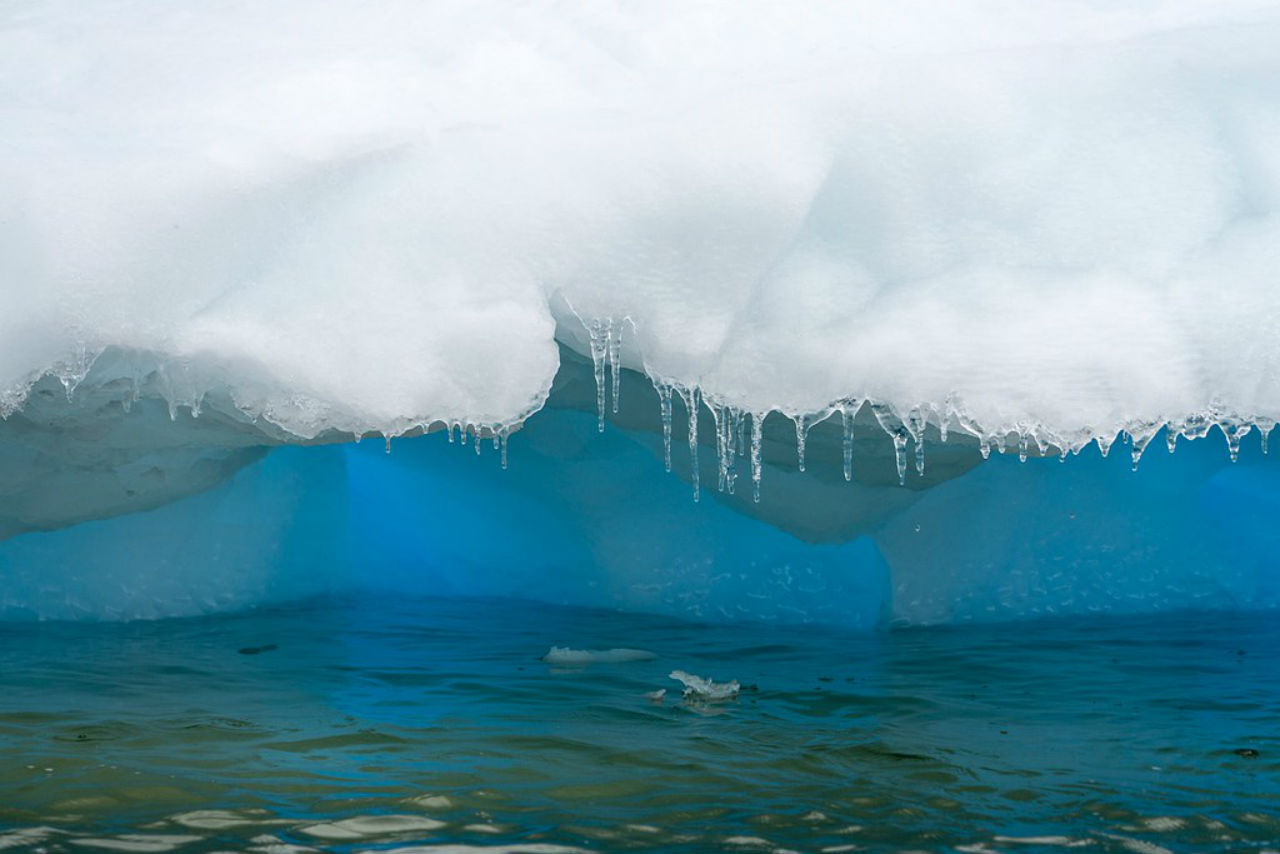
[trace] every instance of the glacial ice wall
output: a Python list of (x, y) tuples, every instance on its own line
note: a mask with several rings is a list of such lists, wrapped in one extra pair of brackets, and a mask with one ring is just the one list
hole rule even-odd
[[(197, 613), (373, 583), (430, 592), (516, 595), (708, 617), (923, 623), (1078, 612), (1277, 605), (1274, 465), (1261, 455), (1280, 412), (1280, 9), (1254, 0), (904, 2), (523, 4), (220, 2), (13, 0), (0, 18), (0, 616), (158, 616)], [(501, 471), (510, 438), (516, 471)]]
[(1268, 427), (1277, 416), (1280, 240), (1280, 12), (1265, 2), (1011, 3), (612, 3), (535, 8), (511, 3), (188, 3), (16, 0), (0, 10), (0, 384), (5, 412), (21, 409), (32, 383), (51, 373), (73, 386), (108, 348), (153, 354), (167, 375), (169, 401), (197, 408), (208, 394), (295, 438), (374, 432), (395, 435), (449, 422), (507, 430), (543, 404), (558, 366), (557, 341), (589, 354), (589, 329), (613, 322), (621, 363), (733, 411), (815, 416), (848, 399), (875, 398), (900, 420), (947, 424), (997, 442), (1015, 432), (1072, 449), (1124, 429), (1141, 438), (1199, 417)]

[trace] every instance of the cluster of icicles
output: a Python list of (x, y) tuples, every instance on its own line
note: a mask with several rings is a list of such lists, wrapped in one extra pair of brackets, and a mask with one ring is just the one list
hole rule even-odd
[[(508, 441), (511, 434), (519, 429), (532, 411), (511, 422), (480, 423), (464, 420), (436, 419), (413, 424), (397, 432), (374, 428), (351, 430), (357, 442), (371, 436), (383, 436), (387, 454), (391, 453), (392, 438), (444, 431), (450, 443), (467, 445), (470, 437), (476, 456), (480, 455), (485, 442), (490, 440), (494, 450), (499, 452), (502, 469), (508, 468)], [(206, 393), (181, 365), (169, 367), (162, 363), (145, 371), (145, 378), (134, 374), (118, 378), (128, 381), (127, 389), (117, 402), (126, 414), (145, 396), (143, 386), (150, 386), (167, 404), (170, 421), (177, 421), (181, 410), (186, 409), (193, 419), (199, 419), (206, 404)], [(97, 362), (103, 351), (92, 351), (82, 347), (74, 357), (57, 363), (44, 373), (60, 381), (68, 403), (75, 402), (77, 391)], [(4, 420), (21, 411), (39, 375), (33, 375), (28, 381), (0, 392), (0, 420)], [(275, 424), (269, 413), (255, 407), (236, 404), (249, 420), (261, 419)]]
[[(953, 426), (977, 439), (983, 460), (989, 458), (993, 446), (1002, 455), (1009, 450), (1010, 439), (1016, 439), (1019, 461), (1026, 462), (1034, 445), (1037, 456), (1044, 457), (1054, 450), (1064, 463), (1069, 454), (1078, 455), (1089, 443), (1095, 443), (1105, 458), (1118, 436), (1129, 440), (1134, 471), (1151, 440), (1164, 428), (1169, 452), (1174, 453), (1179, 435), (1189, 440), (1204, 438), (1215, 425), (1223, 433), (1232, 463), (1238, 459), (1241, 442), (1255, 427), (1259, 430), (1263, 454), (1268, 453), (1268, 435), (1278, 422), (1260, 415), (1245, 419), (1213, 405), (1205, 412), (1182, 419), (1133, 422), (1110, 434), (1081, 429), (1075, 439), (1059, 436), (1042, 427), (1018, 424), (1007, 430), (987, 431), (966, 415), (954, 399), (940, 405), (920, 404), (903, 413), (890, 404), (856, 396), (846, 397), (814, 412), (791, 414), (774, 409), (755, 413), (711, 399), (698, 387), (649, 376), (660, 400), (666, 472), (672, 469), (673, 399), (678, 396), (686, 409), (693, 499), (699, 501), (698, 426), (699, 412), (705, 405), (714, 421), (718, 464), (718, 491), (734, 493), (738, 475), (736, 459), (748, 457), (754, 502), (760, 502), (762, 434), (765, 417), (777, 411), (795, 424), (798, 469), (804, 472), (807, 434), (813, 426), (839, 414), (843, 430), (843, 473), (846, 481), (852, 480), (855, 418), (865, 404), (893, 443), (899, 484), (905, 486), (908, 470), (908, 442), (912, 445), (916, 475), (923, 477), (925, 470), (925, 430), (932, 423), (944, 444)], [(620, 355), (623, 323), (607, 318), (586, 323), (595, 378), (598, 430), (604, 431), (607, 399), (606, 373), (610, 379), (612, 413), (618, 413), (622, 368)]]
[[(852, 480), (855, 419), (864, 405), (893, 443), (899, 484), (906, 485), (911, 450), (917, 475), (925, 475), (925, 430), (932, 426), (944, 444), (954, 429), (976, 439), (983, 459), (989, 458), (993, 448), (1003, 455), (1016, 443), (1019, 459), (1056, 453), (1063, 460), (1094, 442), (1105, 458), (1119, 436), (1129, 441), (1134, 471), (1149, 443), (1164, 429), (1169, 452), (1174, 452), (1178, 438), (1201, 439), (1216, 426), (1225, 438), (1230, 459), (1236, 462), (1243, 439), (1255, 428), (1259, 431), (1263, 454), (1268, 452), (1268, 437), (1278, 421), (1267, 416), (1243, 416), (1217, 404), (1186, 418), (1133, 421), (1111, 430), (1084, 427), (1068, 437), (1038, 425), (1016, 424), (1005, 429), (985, 430), (953, 399), (903, 409), (892, 404), (860, 396), (845, 397), (815, 412), (789, 413), (777, 408), (755, 412), (718, 401), (696, 385), (665, 380), (647, 372), (660, 401), (665, 470), (672, 471), (674, 398), (679, 397), (686, 412), (693, 498), (700, 499), (699, 412), (705, 406), (715, 425), (719, 491), (734, 494), (739, 474), (736, 460), (747, 457), (754, 501), (760, 502), (763, 423), (774, 411), (794, 422), (798, 468), (804, 472), (807, 434), (815, 425), (839, 414), (843, 430), (843, 473), (846, 481)], [(398, 432), (375, 428), (351, 430), (358, 439), (382, 434), (389, 454), (393, 436), (411, 436), (444, 430), (450, 443), (472, 444), (478, 456), (487, 441), (499, 452), (503, 470), (508, 466), (508, 439), (536, 409), (505, 423), (479, 423), (463, 420), (436, 419), (403, 426)], [(624, 322), (608, 318), (585, 322), (595, 379), (598, 429), (604, 431), (607, 408), (617, 414), (622, 380), (621, 345)], [(147, 377), (148, 383), (168, 401), (170, 419), (176, 420), (182, 406), (199, 418), (205, 397), (192, 378), (159, 364)], [(69, 403), (101, 353), (82, 351), (76, 359), (58, 365), (46, 372), (60, 379)], [(0, 419), (21, 410), (35, 379), (0, 395)], [(126, 412), (142, 396), (142, 380), (130, 376), (132, 391), (119, 401)], [(269, 413), (238, 405), (247, 417), (274, 422)]]

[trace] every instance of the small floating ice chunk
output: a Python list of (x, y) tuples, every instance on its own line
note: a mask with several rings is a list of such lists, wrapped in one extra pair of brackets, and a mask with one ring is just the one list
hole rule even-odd
[(645, 650), (626, 648), (614, 648), (602, 650), (578, 649), (554, 646), (541, 658), (544, 662), (557, 665), (584, 665), (596, 663), (620, 663), (651, 660), (658, 658), (655, 653)]
[(680, 682), (684, 685), (683, 696), (687, 698), (713, 702), (722, 701), (736, 698), (740, 690), (740, 685), (736, 680), (720, 683), (691, 674), (681, 670), (675, 670), (668, 674), (670, 678)]
[(661, 703), (666, 695), (666, 689), (664, 688), (655, 691), (644, 693), (645, 698), (655, 703)]

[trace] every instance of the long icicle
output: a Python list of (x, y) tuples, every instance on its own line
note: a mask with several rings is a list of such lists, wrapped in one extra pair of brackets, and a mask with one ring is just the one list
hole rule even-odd
[(807, 433), (805, 425), (806, 421), (806, 416), (802, 414), (795, 416), (794, 422), (796, 433), (796, 441), (798, 465), (798, 469), (801, 473), (805, 471), (805, 456)]
[(717, 463), (717, 491), (723, 493), (726, 487), (727, 473), (727, 468), (725, 456), (726, 448), (727, 408), (710, 405), (708, 407), (712, 415), (715, 426)]
[(681, 396), (686, 405), (688, 419), (688, 433), (690, 457), (691, 477), (694, 501), (698, 502), (700, 498), (700, 476), (698, 460), (698, 412), (700, 404), (700, 390), (697, 386), (693, 386), (686, 392), (681, 388)]
[(888, 405), (872, 403), (872, 411), (881, 427), (892, 439), (895, 451), (896, 466), (900, 485), (905, 485), (906, 462), (905, 449), (908, 436), (907, 431), (901, 420)]
[(918, 406), (908, 414), (908, 428), (915, 446), (915, 465), (919, 476), (923, 477), (925, 470), (925, 451), (924, 442), (927, 420), (922, 409)]
[(856, 409), (852, 411), (846, 406), (841, 406), (841, 413), (843, 432), (843, 470), (844, 478), (848, 483), (852, 478), (852, 466), (854, 445), (853, 440), (853, 426)]
[(615, 324), (611, 317), (607, 325), (608, 344), (607, 353), (611, 371), (612, 399), (612, 412), (616, 415), (619, 411), (619, 405), (621, 389), (621, 345), (622, 323)]
[(598, 418), (598, 432), (603, 432), (605, 424), (605, 407), (606, 397), (605, 374), (605, 364), (608, 358), (610, 333), (605, 330), (604, 325), (601, 320), (593, 320), (588, 328), (591, 355), (596, 386), (596, 398)]
[(753, 487), (753, 501), (758, 504), (760, 500), (762, 427), (765, 415), (760, 413), (753, 413), (750, 444), (750, 470)]
[(659, 396), (662, 426), (664, 451), (664, 464), (666, 472), (671, 472), (672, 466), (672, 386), (657, 380), (652, 381)]

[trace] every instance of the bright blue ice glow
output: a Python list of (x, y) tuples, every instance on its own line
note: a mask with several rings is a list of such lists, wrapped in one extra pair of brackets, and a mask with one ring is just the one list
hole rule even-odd
[[(486, 442), (478, 459), (471, 445), (450, 444), (440, 435), (396, 441), (388, 455), (381, 442), (277, 450), (217, 488), (153, 510), (0, 541), (0, 617), (119, 618), (179, 615), (233, 609), (338, 589), (370, 589), (446, 595), (501, 596), (719, 620), (815, 621), (847, 627), (1013, 619), (1048, 614), (1268, 608), (1280, 603), (1276, 564), (1280, 544), (1274, 521), (1280, 500), (1280, 462), (1262, 455), (1254, 436), (1231, 465), (1219, 438), (1182, 443), (1172, 457), (1156, 444), (1135, 474), (1122, 447), (1103, 460), (1093, 448), (1067, 463), (994, 457), (966, 474), (923, 491), (871, 535), (840, 544), (813, 545), (727, 507), (710, 488), (694, 504), (682, 479), (665, 472), (654, 436), (611, 428), (599, 435), (592, 414), (549, 409), (512, 439), (509, 471)], [(884, 487), (885, 501), (902, 492)]]

